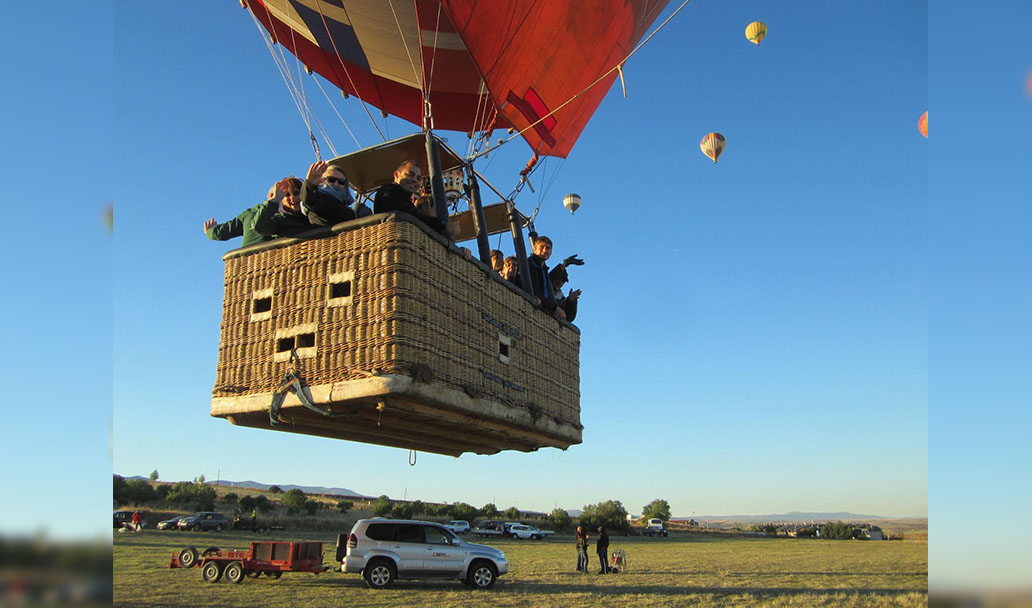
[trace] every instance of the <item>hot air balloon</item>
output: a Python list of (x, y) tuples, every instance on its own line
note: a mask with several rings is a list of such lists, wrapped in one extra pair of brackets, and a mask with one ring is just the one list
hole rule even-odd
[(443, 173), (462, 169), (471, 210), (452, 217), (470, 228), (459, 240), (476, 236), (481, 260), (466, 260), (440, 235), (403, 213), (379, 214), (315, 230), (301, 238), (280, 239), (227, 252), (222, 327), (211, 414), (241, 425), (452, 455), (568, 446), (581, 443), (578, 328), (536, 309), (533, 296), (491, 273), (486, 235), (511, 230), (522, 276), (529, 277), (523, 233), (526, 220), (509, 200), (485, 207), (480, 201), (478, 173), (430, 129), (488, 133), (496, 129), (517, 129), (535, 155), (566, 157), (615, 79), (617, 71), (666, 5), (664, 0), (531, 1), (421, 0), (387, 3), (364, 0), (244, 0), (247, 7), (278, 44), (351, 97), (417, 125), (423, 131), (327, 161), (343, 170), (360, 198), (388, 182), (401, 160), (415, 159), (432, 179), (437, 217), (448, 216)]
[(700, 143), (700, 150), (715, 163), (726, 147), (726, 142), (725, 137), (721, 134), (716, 132), (712, 132), (703, 137)]
[(563, 204), (565, 208), (571, 212), (571, 214), (574, 214), (581, 204), (582, 200), (578, 194), (574, 193), (570, 193), (565, 196), (563, 200)]
[(925, 111), (921, 116), (919, 120), (919, 131), (924, 137), (928, 138), (928, 111)]
[(745, 31), (745, 35), (748, 40), (758, 46), (765, 37), (767, 30), (766, 26), (763, 22), (755, 21), (748, 25)]

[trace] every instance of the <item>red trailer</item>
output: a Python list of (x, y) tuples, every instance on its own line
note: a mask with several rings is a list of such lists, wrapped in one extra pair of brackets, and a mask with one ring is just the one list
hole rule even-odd
[(279, 578), (283, 572), (309, 572), (317, 574), (328, 569), (323, 563), (322, 543), (309, 541), (254, 541), (248, 551), (221, 551), (213, 546), (199, 555), (195, 547), (188, 547), (173, 555), (169, 567), (180, 568), (200, 567), (205, 581), (212, 583), (216, 582), (224, 576), (226, 580), (232, 583), (240, 583), (246, 575), (255, 579), (262, 574), (272, 578)]

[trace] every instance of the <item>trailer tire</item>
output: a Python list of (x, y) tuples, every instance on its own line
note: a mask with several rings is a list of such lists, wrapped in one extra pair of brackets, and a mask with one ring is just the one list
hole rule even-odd
[(219, 581), (223, 573), (221, 565), (216, 561), (208, 561), (202, 565), (202, 576), (205, 581), (211, 583), (215, 583)]
[(232, 584), (238, 584), (244, 579), (244, 573), (242, 563), (237, 560), (226, 565), (224, 572), (225, 579)]
[(197, 550), (193, 547), (188, 547), (179, 552), (178, 559), (181, 567), (190, 568), (196, 564), (198, 555)]

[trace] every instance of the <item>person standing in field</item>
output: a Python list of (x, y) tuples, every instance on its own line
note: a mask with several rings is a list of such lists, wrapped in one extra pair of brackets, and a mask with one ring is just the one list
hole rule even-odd
[(134, 532), (139, 532), (142, 528), (142, 518), (139, 511), (134, 511), (131, 516), (131, 527)]
[(597, 530), (598, 531), (598, 535), (596, 543), (596, 551), (600, 561), (600, 569), (599, 574), (605, 574), (609, 572), (608, 558), (609, 538), (605, 530), (604, 526), (599, 526)]
[(589, 535), (584, 531), (583, 526), (579, 525), (576, 530), (575, 539), (576, 537), (577, 559), (577, 572), (588, 573), (588, 561), (587, 550)]

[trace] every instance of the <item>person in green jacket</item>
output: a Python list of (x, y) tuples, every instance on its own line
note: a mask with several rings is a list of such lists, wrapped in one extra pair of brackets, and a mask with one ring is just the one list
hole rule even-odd
[(245, 210), (233, 219), (220, 224), (213, 217), (203, 223), (203, 231), (209, 239), (223, 241), (243, 236), (241, 246), (247, 246), (302, 232), (311, 228), (306, 219), (300, 213), (300, 179), (289, 177), (278, 182), (271, 187), (266, 201)]

